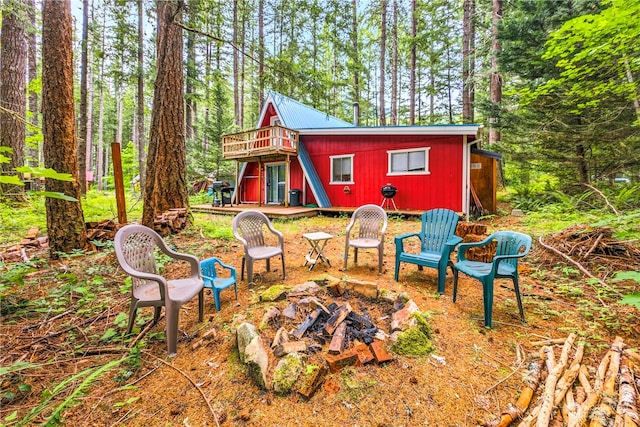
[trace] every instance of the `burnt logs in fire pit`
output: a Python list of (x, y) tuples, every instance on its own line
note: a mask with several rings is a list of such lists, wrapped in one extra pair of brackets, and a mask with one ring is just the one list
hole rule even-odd
[(309, 314), (294, 332), (293, 336), (299, 340), (303, 337), (306, 336), (322, 344), (330, 343), (329, 352), (333, 354), (337, 354), (349, 347), (352, 342), (358, 341), (367, 344), (372, 343), (378, 330), (371, 320), (369, 314), (365, 312), (361, 314), (355, 313), (349, 303), (340, 305), (334, 302), (326, 306), (326, 311), (322, 308), (317, 308)]

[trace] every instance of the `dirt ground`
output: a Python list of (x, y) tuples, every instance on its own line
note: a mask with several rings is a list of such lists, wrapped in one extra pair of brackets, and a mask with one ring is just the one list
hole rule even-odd
[[(62, 412), (62, 420), (69, 426), (215, 426), (476, 426), (499, 418), (502, 411), (519, 397), (528, 360), (539, 353), (535, 342), (551, 338), (566, 338), (572, 331), (587, 342), (586, 363), (596, 366), (617, 335), (623, 337), (627, 346), (637, 348), (640, 332), (635, 323), (637, 313), (634, 307), (617, 304), (616, 300), (563, 265), (548, 265), (548, 256), (537, 244), (521, 264), (521, 286), (527, 323), (521, 323), (510, 280), (496, 282), (492, 330), (484, 329), (481, 285), (462, 275), (456, 304), (452, 302), (452, 278), (449, 270), (444, 296), (436, 293), (436, 271), (428, 269), (419, 272), (415, 266), (402, 264), (399, 283), (393, 280), (395, 248), (393, 241), (395, 235), (419, 229), (419, 221), (390, 218), (385, 245), (383, 274), (378, 276), (376, 251), (362, 251), (357, 267), (350, 253), (347, 271), (342, 271), (346, 217), (320, 217), (274, 223), (285, 235), (286, 278), (283, 282), (279, 259), (272, 262), (272, 272), (266, 272), (264, 262), (257, 262), (255, 284), (239, 281), (237, 302), (231, 289), (221, 292), (222, 310), (216, 313), (211, 292), (206, 293), (205, 322), (197, 323), (197, 303), (191, 302), (182, 308), (177, 358), (167, 358), (163, 337), (164, 317), (146, 336), (147, 347), (140, 354), (138, 366), (117, 367), (95, 381), (78, 399), (78, 404)], [(373, 363), (330, 374), (309, 401), (294, 393), (283, 397), (256, 387), (239, 361), (235, 345), (235, 327), (245, 320), (258, 326), (267, 308), (275, 304), (284, 309), (288, 302), (259, 303), (258, 293), (274, 284), (297, 285), (324, 273), (377, 283), (380, 288), (407, 293), (423, 312), (428, 313), (435, 333), (436, 352), (430, 357), (395, 356), (393, 361), (380, 365)], [(17, 316), (5, 314), (0, 327), (0, 366), (6, 367), (20, 361), (42, 364), (42, 368), (21, 371), (19, 378), (1, 377), (4, 392), (19, 383), (31, 383), (31, 390), (12, 400), (4, 399), (0, 408), (0, 425), (15, 410), (18, 420), (37, 405), (45, 387), (51, 389), (66, 377), (91, 367), (102, 366), (125, 355), (129, 341), (111, 340), (102, 346), (88, 345), (112, 326), (118, 312), (127, 312), (129, 299), (118, 291), (124, 277), (121, 270), (113, 268), (102, 276), (111, 290), (106, 310), (90, 324), (83, 324), (77, 311), (58, 318), (45, 313)], [(52, 264), (55, 280), (41, 269), (30, 274), (29, 279), (39, 284), (10, 291), (5, 302), (42, 297), (72, 272), (78, 273), (102, 266), (118, 266), (114, 256), (99, 254)], [(201, 259), (215, 255), (240, 270), (240, 244), (204, 238), (196, 229), (169, 239), (182, 251), (197, 254)], [(312, 271), (302, 265), (309, 246), (301, 234), (323, 230), (335, 236), (328, 244), (325, 252), (333, 265), (320, 264)], [(368, 310), (379, 327), (386, 329), (389, 307), (380, 302), (346, 296), (345, 300), (358, 309)], [(500, 229), (524, 230), (519, 218), (505, 217), (488, 222), (489, 232)], [(279, 324), (294, 330), (296, 322), (283, 320), (260, 331), (268, 342)], [(177, 275), (184, 267), (169, 265), (169, 274)], [(148, 320), (152, 309), (142, 309), (141, 315)], [(48, 409), (32, 423), (48, 417)], [(72, 386), (56, 402), (69, 396)], [(215, 220), (231, 223), (230, 216)], [(201, 339), (202, 346), (192, 348)]]

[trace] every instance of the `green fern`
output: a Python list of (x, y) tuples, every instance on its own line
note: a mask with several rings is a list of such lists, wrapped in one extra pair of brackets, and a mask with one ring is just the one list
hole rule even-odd
[(53, 391), (45, 390), (42, 395), (40, 403), (34, 408), (21, 420), (16, 425), (21, 426), (30, 425), (33, 419), (41, 415), (44, 410), (48, 407), (52, 400), (62, 393), (70, 383), (74, 383), (81, 378), (85, 377), (83, 381), (56, 407), (48, 419), (45, 425), (46, 427), (61, 425), (61, 415), (63, 411), (75, 405), (78, 399), (101, 375), (120, 364), (128, 360), (130, 355), (121, 359), (112, 361), (102, 366), (89, 368), (64, 380), (54, 387)]

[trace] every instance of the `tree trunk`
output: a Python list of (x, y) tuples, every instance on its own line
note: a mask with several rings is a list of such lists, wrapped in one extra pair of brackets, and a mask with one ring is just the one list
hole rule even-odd
[(88, 56), (88, 32), (89, 0), (83, 0), (82, 13), (83, 13), (82, 22), (81, 47), (80, 76), (80, 90), (79, 113), (78, 158), (79, 176), (80, 188), (82, 195), (86, 194), (87, 186), (87, 182), (86, 178), (87, 172), (87, 160), (86, 156), (87, 140), (87, 78)]
[(258, 109), (261, 110), (265, 99), (264, 92), (264, 54), (265, 50), (264, 27), (264, 0), (259, 0), (258, 11), (258, 83), (259, 93), (258, 91), (259, 102)]
[(357, 7), (357, 0), (352, 0), (352, 14), (351, 43), (353, 51), (353, 95), (352, 97), (354, 105), (354, 125), (359, 125), (360, 121), (360, 81), (359, 77), (360, 73), (360, 58), (358, 40), (358, 30)]
[[(103, 190), (103, 181), (102, 179), (105, 174), (104, 169), (104, 90), (105, 84), (101, 83), (99, 91), (99, 107), (98, 130), (98, 141), (96, 153), (96, 163), (97, 167), (96, 176), (98, 190)], [(101, 56), (100, 61), (100, 76), (99, 81), (104, 82), (105, 73), (104, 72), (105, 63), (104, 56)], [(105, 38), (104, 31), (102, 31), (101, 46), (102, 52), (105, 48)], [(104, 29), (105, 13), (103, 9), (103, 21), (102, 26)]]
[(42, 56), (42, 98), (44, 150), (45, 167), (51, 168), (60, 173), (66, 173), (74, 177), (73, 181), (64, 181), (47, 178), (45, 184), (47, 191), (59, 192), (76, 199), (72, 201), (48, 197), (46, 201), (47, 226), (51, 259), (57, 259), (61, 251), (67, 253), (75, 249), (84, 249), (86, 241), (86, 229), (80, 200), (81, 194), (78, 179), (78, 164), (74, 102), (72, 34), (70, 2), (58, 0), (45, 0), (43, 5)]
[(397, 0), (394, 0), (393, 7), (392, 46), (392, 61), (391, 104), (391, 126), (397, 126), (398, 102), (398, 17), (397, 19), (398, 11), (398, 7)]
[[(186, 113), (185, 114), (185, 121), (186, 139), (189, 140), (193, 138), (193, 115), (195, 107), (194, 97), (195, 97), (194, 89), (195, 71), (196, 64), (195, 35), (191, 30), (187, 32), (186, 50), (187, 54), (186, 69), (185, 98)], [(192, 15), (194, 8), (190, 7), (189, 20), (190, 26), (194, 26), (195, 19)]]
[[(34, 82), (38, 76), (37, 43), (36, 31), (31, 31), (28, 35), (28, 82)], [(31, 115), (28, 122), (34, 127), (28, 130), (29, 137), (34, 135), (39, 125), (39, 102), (38, 93), (33, 90), (29, 90), (28, 95), (28, 110)], [(42, 155), (42, 145), (40, 142), (37, 147), (34, 147), (29, 150), (33, 166), (40, 166), (43, 164)], [(28, 0), (28, 12), (30, 24), (32, 28), (36, 28), (36, 11), (35, 0)]]
[(500, 50), (499, 31), (499, 25), (502, 15), (502, 0), (493, 0), (492, 21), (492, 35), (491, 58), (491, 78), (490, 85), (491, 115), (489, 118), (490, 127), (489, 132), (489, 143), (496, 143), (500, 141), (499, 121), (499, 113), (501, 105), (502, 95), (502, 80), (498, 66), (498, 54)]
[[(235, 124), (239, 128), (243, 127), (240, 121), (240, 105), (239, 86), (240, 82), (239, 71), (239, 62), (238, 51), (235, 47), (233, 50), (233, 77), (234, 99)], [(232, 40), (233, 46), (238, 47), (238, 0), (233, 0), (233, 31)]]
[(463, 9), (463, 63), (462, 68), (463, 90), (462, 96), (463, 98), (463, 123), (473, 123), (474, 119), (474, 92), (475, 52), (474, 53), (475, 43), (475, 0), (464, 0)]
[(154, 217), (171, 208), (188, 208), (188, 194), (185, 139), (184, 128), (184, 115), (183, 40), (181, 27), (175, 24), (174, 20), (180, 21), (181, 4), (168, 0), (158, 1), (157, 11), (158, 21), (157, 54), (157, 73), (154, 88), (154, 95), (147, 162), (147, 174), (145, 190), (142, 223), (153, 228)]
[(145, 147), (146, 143), (145, 134), (145, 124), (144, 111), (145, 107), (144, 84), (144, 21), (143, 0), (138, 0), (138, 39), (137, 66), (137, 127), (139, 178), (140, 192), (144, 188), (145, 180)]
[(380, 126), (386, 126), (385, 99), (385, 63), (386, 41), (386, 31), (387, 9), (387, 0), (381, 0), (381, 27), (380, 50), (380, 79), (379, 90)]
[[(0, 169), (3, 174), (15, 174), (15, 168), (24, 166), (25, 153), (26, 115), (27, 44), (25, 15), (27, 6), (26, 0), (16, 0), (12, 1), (5, 1), (2, 6), (2, 21), (0, 39), (0, 45), (2, 49), (0, 53), (0, 147), (8, 147), (12, 149), (9, 163), (0, 163)], [(24, 190), (22, 186), (2, 185), (0, 195), (15, 201), (24, 201)]]
[(415, 39), (417, 31), (417, 18), (416, 14), (417, 0), (411, 0), (411, 31), (410, 54), (410, 76), (409, 99), (409, 125), (415, 125), (416, 93), (416, 72), (417, 50), (417, 44)]

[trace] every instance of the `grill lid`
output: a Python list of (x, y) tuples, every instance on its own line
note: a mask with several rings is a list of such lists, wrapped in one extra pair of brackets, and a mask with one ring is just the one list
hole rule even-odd
[(392, 198), (396, 195), (397, 191), (397, 188), (389, 183), (388, 183), (381, 188), (381, 194), (386, 198)]

